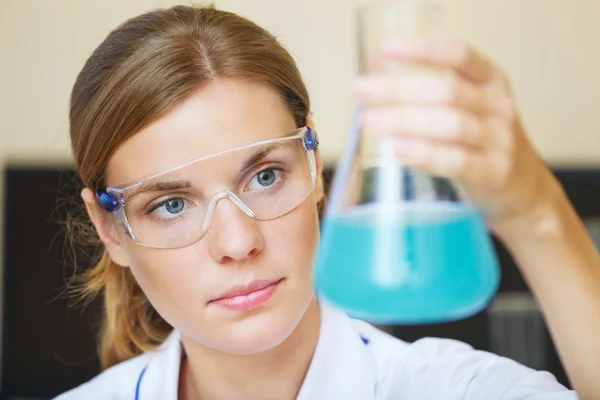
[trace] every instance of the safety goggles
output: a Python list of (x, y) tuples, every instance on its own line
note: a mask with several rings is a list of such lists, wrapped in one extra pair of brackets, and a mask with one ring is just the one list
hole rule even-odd
[(113, 213), (119, 226), (136, 244), (156, 248), (179, 248), (195, 243), (203, 237), (210, 227), (218, 201), (227, 198), (247, 215), (258, 220), (268, 220), (280, 217), (294, 209), (306, 199), (315, 186), (317, 176), (314, 152), (318, 146), (318, 137), (315, 131), (308, 127), (302, 127), (279, 138), (270, 139), (204, 156), (146, 177), (136, 182), (120, 184), (96, 191), (96, 198), (101, 208), (108, 212)]

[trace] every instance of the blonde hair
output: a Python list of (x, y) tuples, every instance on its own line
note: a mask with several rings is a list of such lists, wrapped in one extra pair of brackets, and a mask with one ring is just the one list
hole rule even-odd
[[(111, 156), (123, 142), (179, 104), (200, 88), (219, 77), (237, 77), (267, 84), (278, 93), (299, 127), (304, 125), (310, 110), (309, 96), (293, 58), (274, 36), (252, 22), (235, 14), (209, 7), (189, 6), (177, 6), (172, 8), (152, 11), (129, 20), (110, 33), (89, 58), (77, 78), (72, 91), (70, 105), (70, 135), (76, 170), (84, 186), (93, 189), (103, 186), (103, 176)], [(129, 270), (114, 264), (105, 250), (96, 265), (79, 276), (76, 291), (87, 298), (103, 293), (104, 311), (99, 343), (99, 350), (102, 367), (106, 368), (157, 347), (168, 335), (173, 328), (154, 310)]]

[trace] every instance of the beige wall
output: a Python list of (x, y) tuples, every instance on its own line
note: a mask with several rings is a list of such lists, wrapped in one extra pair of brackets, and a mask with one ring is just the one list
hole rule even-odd
[[(551, 162), (565, 164), (600, 164), (600, 114), (594, 107), (600, 103), (600, 80), (596, 75), (600, 69), (600, 54), (597, 43), (600, 31), (596, 18), (600, 13), (600, 2), (593, 0), (448, 0), (450, 29), (469, 39), (498, 61), (510, 75), (530, 133), (545, 158)], [(125, 19), (149, 8), (168, 5), (176, 2), (159, 0), (3, 0), (0, 15), (0, 45), (2, 61), (0, 67), (0, 161), (7, 158), (34, 158), (68, 160), (67, 121), (68, 94), (76, 74), (89, 54), (109, 30)], [(312, 94), (314, 110), (326, 158), (333, 159), (337, 156), (352, 105), (349, 89), (354, 69), (352, 6), (357, 0), (220, 0), (216, 4), (250, 17), (277, 34), (296, 57)]]
[[(553, 164), (600, 165), (600, 95), (600, 54), (598, 50), (600, 2), (596, 0), (448, 0), (450, 30), (470, 40), (499, 62), (512, 78), (516, 94), (532, 138), (544, 157)], [(69, 162), (67, 109), (68, 94), (75, 77), (88, 55), (112, 28), (125, 19), (150, 8), (171, 5), (174, 1), (156, 0), (0, 0), (0, 166), (7, 160)], [(352, 5), (358, 0), (223, 0), (215, 2), (222, 7), (248, 16), (272, 31), (285, 43), (297, 59), (312, 94), (315, 117), (322, 141), (322, 148), (326, 158), (332, 161), (338, 153), (352, 104), (349, 90), (355, 63)]]

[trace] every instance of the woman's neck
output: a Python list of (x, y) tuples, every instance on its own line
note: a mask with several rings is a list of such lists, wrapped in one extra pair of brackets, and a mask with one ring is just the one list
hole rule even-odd
[(182, 360), (180, 374), (178, 399), (183, 400), (242, 399), (246, 400), (257, 399), (295, 399), (301, 387), (314, 353), (318, 341), (320, 326), (320, 314), (317, 302), (314, 297), (297, 327), (286, 340), (274, 348), (257, 354), (240, 356), (227, 354), (193, 344), (188, 345), (184, 342), (186, 356)]

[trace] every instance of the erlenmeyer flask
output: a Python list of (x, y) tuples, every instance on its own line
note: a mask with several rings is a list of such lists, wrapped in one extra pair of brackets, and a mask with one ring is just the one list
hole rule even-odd
[[(348, 137), (335, 173), (328, 206), (323, 223), (323, 231), (315, 268), (315, 286), (320, 296), (345, 310), (349, 315), (378, 323), (401, 324), (433, 323), (464, 318), (481, 310), (493, 297), (499, 282), (499, 270), (495, 253), (481, 213), (467, 201), (459, 187), (453, 181), (427, 175), (402, 165), (395, 155), (393, 139), (381, 133), (362, 132), (359, 122), (360, 109), (354, 117)], [(359, 35), (362, 64), (367, 65), (372, 54), (380, 48), (385, 37), (412, 34), (439, 34), (442, 9), (436, 3), (403, 1), (369, 4), (359, 10)], [(425, 73), (441, 73), (425, 66), (393, 65), (394, 69), (406, 68)]]

